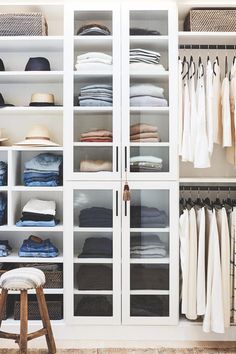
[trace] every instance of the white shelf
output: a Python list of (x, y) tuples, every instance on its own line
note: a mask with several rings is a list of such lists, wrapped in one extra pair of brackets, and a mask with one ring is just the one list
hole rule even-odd
[(8, 186), (0, 186), (0, 192), (4, 191), (8, 191)]
[(113, 232), (113, 228), (109, 228), (108, 226), (108, 228), (94, 227), (74, 227), (74, 232), (99, 232), (97, 233), (102, 232), (100, 233), (109, 232)]
[(62, 192), (63, 190), (63, 186), (53, 187), (47, 187), (41, 186), (43, 187), (38, 186), (40, 187), (21, 186), (13, 186), (12, 189), (13, 191), (28, 192), (28, 191), (33, 192), (33, 191), (37, 192), (41, 191), (52, 192)]
[(168, 258), (140, 258), (136, 259), (134, 258), (130, 258), (130, 264), (168, 264), (170, 263), (170, 259)]
[(155, 46), (157, 51), (161, 49), (168, 49), (168, 36), (149, 36), (151, 35), (144, 36), (132, 35), (128, 38), (130, 38), (130, 45), (133, 47), (137, 46), (139, 48), (144, 48), (142, 47), (148, 48), (150, 45), (151, 47)]
[(63, 72), (61, 71), (12, 71), (14, 72), (9, 71), (7, 72), (0, 72), (0, 82), (3, 83), (7, 84), (14, 83), (62, 83), (63, 79)]
[(137, 79), (152, 80), (158, 80), (158, 83), (164, 83), (168, 82), (169, 78), (169, 72), (167, 71), (163, 73), (154, 72), (156, 71), (154, 69), (139, 71), (139, 72), (131, 68), (130, 69), (130, 76), (132, 79), (139, 78)]
[(111, 258), (82, 258), (74, 257), (74, 264), (85, 264), (83, 263), (88, 264), (86, 263), (95, 264), (111, 264), (113, 263), (113, 259)]
[(74, 294), (77, 295), (112, 295), (113, 293), (113, 291), (111, 290), (80, 290), (74, 289)]
[(94, 51), (94, 48), (99, 48), (100, 50), (104, 50), (106, 51), (110, 48), (111, 50), (112, 46), (113, 36), (74, 36), (74, 45), (75, 51), (79, 51), (84, 53), (87, 51)]
[(5, 37), (0, 37), (0, 48), (1, 52), (35, 52), (33, 51), (41, 52), (48, 51), (46, 52), (59, 51), (63, 52), (63, 42), (64, 36), (7, 36)]
[(169, 227), (165, 228), (130, 228), (130, 232), (135, 232), (133, 233), (138, 232), (160, 232), (158, 233), (162, 232), (163, 233), (168, 232), (170, 231)]
[(10, 146), (9, 145), (8, 150), (17, 151), (58, 151), (62, 152), (63, 151), (63, 147), (61, 146), (55, 146), (41, 147), (27, 146), (29, 147), (23, 146), (18, 146), (14, 145), (16, 146)]
[(130, 146), (132, 147), (132, 146), (136, 147), (140, 146), (141, 147), (169, 147), (170, 145), (170, 143), (164, 142), (130, 142)]
[(5, 231), (16, 232), (46, 232), (63, 232), (63, 230), (64, 230), (62, 225), (58, 225), (54, 227), (18, 227), (14, 225), (12, 226), (6, 225), (2, 225), (4, 226), (0, 226), (0, 232), (2, 231), (7, 232)]
[(179, 34), (179, 44), (199, 44), (205, 45), (203, 44), (209, 45), (207, 44), (216, 45), (235, 45), (236, 37), (236, 32), (194, 32), (180, 31)]
[(113, 143), (111, 142), (104, 142), (100, 141), (102, 142), (77, 142), (73, 143), (73, 146), (78, 147), (112, 147), (113, 145)]
[(63, 112), (63, 107), (34, 107), (28, 106), (26, 107), (5, 107), (0, 109), (0, 115), (14, 115), (14, 116), (19, 114), (26, 115), (55, 115), (62, 114)]
[(110, 70), (91, 71), (82, 71), (84, 70), (78, 71), (74, 71), (74, 80), (75, 82), (79, 82), (81, 80), (83, 81), (87, 79), (88, 78), (95, 78), (93, 79), (104, 77), (110, 77), (112, 76), (112, 72), (113, 70), (112, 66), (110, 66)]
[(153, 112), (163, 114), (168, 114), (169, 112), (169, 107), (130, 107), (130, 112)]
[(91, 107), (78, 106), (74, 107), (74, 112), (77, 113), (83, 113), (90, 112), (95, 113), (100, 112), (98, 113), (103, 112), (111, 112), (113, 111), (113, 107), (112, 106), (106, 107)]
[(170, 291), (168, 290), (130, 290), (130, 295), (169, 295), (170, 293)]
[(236, 183), (236, 178), (224, 178), (226, 177), (218, 178), (205, 178), (197, 177), (195, 178), (180, 178), (180, 183), (196, 183), (194, 184), (203, 183), (214, 183), (221, 184), (225, 183), (227, 184), (232, 183)]
[(47, 258), (35, 257), (19, 257), (18, 255), (18, 251), (13, 251), (9, 256), (5, 257), (2, 258), (5, 264), (6, 263), (47, 263), (63, 263), (63, 257), (61, 252), (60, 252), (58, 257)]

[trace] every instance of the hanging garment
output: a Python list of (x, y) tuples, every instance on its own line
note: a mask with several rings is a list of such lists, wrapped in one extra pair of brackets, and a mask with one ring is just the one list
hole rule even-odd
[(221, 144), (222, 142), (222, 133), (221, 104), (221, 85), (220, 68), (219, 64), (217, 59), (216, 59), (213, 64), (213, 85), (212, 106), (212, 114), (214, 118), (213, 123), (214, 139), (214, 143)]
[(182, 277), (182, 304), (181, 311), (182, 315), (187, 313), (188, 305), (188, 286), (189, 274), (188, 276), (189, 269), (188, 264), (189, 266), (189, 214), (187, 209), (184, 209), (183, 214), (182, 213), (179, 220), (180, 234), (180, 257), (181, 261)]
[(193, 161), (192, 150), (191, 140), (190, 115), (190, 101), (188, 84), (188, 80), (186, 79), (184, 83), (183, 90), (183, 97), (184, 101), (183, 108), (183, 126), (182, 147), (182, 161), (188, 161), (192, 162)]
[(234, 247), (234, 284), (233, 282), (234, 296), (233, 313), (233, 322), (236, 323), (236, 209), (234, 206), (232, 213), (232, 221), (233, 229)]
[(235, 61), (231, 69), (230, 93), (230, 102), (231, 120), (231, 124), (232, 142), (232, 146), (226, 148), (226, 158), (229, 163), (235, 166), (236, 166), (236, 61)]
[(206, 128), (206, 120), (205, 97), (205, 89), (203, 71), (203, 65), (201, 64), (198, 71), (197, 89), (196, 93), (197, 99), (197, 107), (198, 121), (196, 135), (197, 133), (196, 140), (194, 159), (194, 168), (206, 168), (210, 167), (209, 153), (208, 148), (208, 142)]
[(182, 62), (179, 58), (178, 67), (178, 99), (179, 97), (178, 104), (178, 114), (179, 120), (178, 118), (179, 124), (179, 135), (178, 139), (179, 143), (178, 144), (179, 154), (181, 157), (182, 153), (182, 147), (183, 129), (183, 99), (182, 84), (183, 86), (182, 77)]
[(213, 129), (213, 119), (212, 108), (213, 88), (213, 72), (212, 65), (210, 60), (207, 61), (206, 72), (206, 115), (207, 127), (208, 147), (209, 154), (212, 155), (213, 151), (213, 142), (214, 138)]
[(222, 281), (223, 309), (224, 307), (224, 325), (227, 329), (230, 325), (230, 311), (231, 313), (230, 304), (230, 297), (231, 299), (230, 292), (230, 238), (229, 231), (227, 214), (225, 208), (220, 209), (216, 211), (217, 222), (220, 242), (221, 269)]
[(206, 310), (203, 322), (203, 331), (208, 332), (212, 331), (218, 333), (224, 333), (224, 320), (223, 301), (222, 288), (221, 269), (220, 256), (219, 237), (217, 224), (215, 211), (213, 208), (213, 211), (207, 210), (208, 216), (210, 219), (210, 230), (208, 252), (208, 258), (207, 281), (207, 289)]
[(223, 141), (222, 143), (223, 147), (228, 147), (232, 146), (231, 122), (230, 105), (230, 96), (229, 85), (229, 81), (228, 77), (223, 78), (221, 93), (222, 113), (222, 117), (223, 137)]
[(197, 114), (196, 99), (195, 80), (194, 72), (195, 70), (194, 65), (195, 65), (193, 61), (192, 60), (190, 67), (190, 74), (189, 85), (190, 105), (190, 123), (191, 137), (192, 157), (194, 161), (195, 155), (195, 146), (196, 141), (197, 121), (198, 119)]
[(198, 245), (197, 266), (197, 315), (203, 315), (205, 314), (206, 302), (206, 284), (205, 279), (206, 275), (205, 258), (205, 241), (206, 243), (205, 234), (205, 225), (206, 221), (205, 216), (205, 209), (203, 206), (201, 209), (197, 211), (198, 233)]
[(234, 322), (234, 310), (233, 312), (234, 304), (234, 262), (235, 242), (235, 223), (233, 210), (232, 209), (229, 213), (228, 211), (228, 218), (230, 237), (230, 288), (231, 300), (230, 304), (231, 310), (231, 321)]

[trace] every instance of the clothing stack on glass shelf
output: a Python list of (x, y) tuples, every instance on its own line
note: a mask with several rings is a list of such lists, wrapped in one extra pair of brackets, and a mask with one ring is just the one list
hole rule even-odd
[(160, 63), (160, 57), (161, 57), (160, 53), (153, 51), (145, 49), (138, 48), (136, 49), (130, 49), (129, 59), (130, 61), (130, 69), (132, 73), (132, 70), (149, 70), (149, 69), (155, 72), (156, 73), (161, 73), (165, 72), (165, 68)]
[(136, 228), (140, 227), (143, 228), (147, 227), (158, 228), (164, 228), (168, 226), (168, 217), (165, 211), (161, 210), (158, 209), (154, 207), (150, 207), (139, 205), (131, 205), (130, 212), (130, 225), (132, 228)]
[(6, 186), (7, 184), (7, 163), (3, 161), (0, 161), (0, 186)]
[(112, 304), (108, 297), (107, 296), (95, 295), (91, 295), (87, 296), (84, 296), (79, 300), (75, 313), (78, 316), (112, 316), (113, 311), (112, 308)]
[(112, 240), (108, 238), (104, 237), (90, 237), (85, 240), (82, 251), (78, 256), (80, 258), (112, 258)]
[(101, 160), (82, 160), (80, 163), (80, 172), (111, 172), (112, 170), (112, 163), (111, 161)]
[(228, 73), (227, 56), (225, 59), (225, 70), (222, 74), (218, 57), (213, 62), (208, 58), (205, 66), (200, 57), (197, 65), (191, 55), (189, 63), (185, 56), (183, 60), (179, 59), (179, 154), (183, 162), (192, 162), (195, 168), (207, 168), (211, 167), (211, 157), (216, 143), (225, 149), (226, 159), (231, 164), (236, 165), (236, 67), (236, 62), (235, 58)]
[(8, 256), (11, 252), (12, 251), (12, 247), (9, 245), (9, 241), (7, 240), (0, 240), (0, 257), (4, 257)]
[(144, 123), (138, 123), (131, 126), (130, 127), (130, 141), (133, 142), (160, 142), (161, 140), (160, 135), (158, 131), (157, 127), (150, 124)]
[(32, 159), (25, 163), (24, 178), (24, 186), (58, 186), (62, 184), (62, 156), (50, 153), (43, 153), (36, 156)]
[[(236, 322), (235, 302), (236, 298), (235, 288), (236, 284), (236, 276), (235, 267), (236, 263), (235, 252), (236, 228), (236, 201), (229, 198), (221, 201), (218, 196), (212, 200), (208, 197), (202, 200), (199, 195), (196, 201), (189, 197), (187, 200), (181, 199), (180, 204), (181, 213), (179, 222), (180, 232), (180, 251), (182, 275), (182, 298), (181, 313), (185, 315), (189, 320), (196, 320), (203, 317), (203, 332), (209, 332), (224, 333), (225, 329), (229, 327), (231, 322)], [(207, 187), (200, 187), (200, 189), (207, 189)], [(216, 189), (216, 187), (208, 187), (212, 189)]]
[(156, 290), (165, 290), (169, 289), (169, 269), (168, 265), (161, 264), (157, 266), (152, 264), (134, 264), (131, 266), (130, 277), (130, 286), (132, 290), (142, 290), (146, 289), (151, 290), (149, 289)]
[(136, 236), (132, 236), (130, 242), (131, 243), (130, 250), (130, 257), (133, 258), (159, 258), (166, 257), (168, 252), (166, 244), (160, 240), (159, 236), (155, 234), (150, 234), (143, 236), (141, 234)]
[(75, 67), (77, 71), (81, 71), (85, 70), (89, 71), (90, 70), (98, 71), (102, 70), (106, 71), (111, 69), (112, 61), (112, 56), (105, 53), (99, 52), (89, 52), (77, 56), (77, 59)]
[(85, 265), (80, 265), (79, 270), (77, 274), (78, 284), (78, 289), (81, 290), (112, 290), (112, 268), (110, 265), (100, 264), (83, 264)]
[(111, 34), (109, 29), (105, 25), (97, 23), (90, 23), (92, 24), (87, 24), (80, 27), (77, 32), (77, 35), (83, 36), (100, 35), (98, 36), (105, 35), (109, 35)]
[(32, 199), (27, 202), (23, 208), (22, 212), (22, 216), (20, 220), (16, 223), (16, 226), (21, 227), (52, 227), (56, 226), (59, 222), (55, 217), (56, 213), (56, 205), (55, 201), (48, 201), (37, 199)]
[(78, 105), (81, 106), (112, 106), (113, 99), (112, 86), (107, 84), (94, 84), (92, 85), (87, 85), (81, 88), (80, 93), (78, 99)]
[(0, 193), (0, 225), (3, 225), (7, 223), (7, 199), (5, 194), (4, 193)]
[(112, 227), (113, 221), (113, 214), (111, 209), (102, 207), (91, 207), (89, 208), (83, 209), (80, 211), (79, 218), (79, 226), (82, 227)]
[(112, 131), (110, 131), (105, 129), (101, 129), (99, 130), (92, 130), (87, 132), (81, 133), (81, 136), (80, 141), (83, 142), (112, 142)]
[(31, 257), (46, 258), (57, 257), (59, 253), (57, 248), (51, 243), (50, 239), (43, 240), (40, 238), (36, 236), (31, 235), (28, 239), (24, 240), (22, 245), (19, 250), (19, 253), (18, 253), (20, 257)]
[(130, 171), (133, 172), (159, 172), (161, 171), (163, 166), (163, 162), (162, 159), (154, 156), (134, 156), (130, 158)]
[(164, 90), (163, 88), (153, 84), (145, 83), (141, 83), (139, 84), (132, 84), (130, 87), (130, 106), (142, 106), (165, 107), (168, 105), (167, 101), (164, 97)]

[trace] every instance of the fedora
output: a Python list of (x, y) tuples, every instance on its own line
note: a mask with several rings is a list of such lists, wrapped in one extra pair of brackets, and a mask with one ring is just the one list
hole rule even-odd
[(15, 106), (12, 104), (6, 104), (3, 97), (1, 93), (0, 94), (0, 108), (10, 106)]
[(33, 93), (31, 97), (31, 101), (29, 105), (32, 106), (55, 106), (54, 99), (54, 95), (49, 93)]
[(50, 71), (50, 63), (48, 59), (44, 57), (30, 57), (28, 61), (25, 68), (25, 71)]
[(3, 142), (8, 140), (8, 138), (3, 138), (2, 135), (2, 130), (0, 127), (0, 144)]
[(4, 64), (1, 58), (0, 59), (0, 71), (5, 71), (5, 69)]
[(34, 125), (29, 131), (27, 135), (24, 140), (14, 144), (15, 145), (32, 146), (30, 145), (37, 146), (59, 146), (58, 144), (50, 140), (50, 135), (47, 127), (46, 127), (42, 125)]

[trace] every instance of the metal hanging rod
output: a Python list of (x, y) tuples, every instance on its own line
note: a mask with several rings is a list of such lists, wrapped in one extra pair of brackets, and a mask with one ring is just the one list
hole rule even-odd
[(180, 44), (179, 47), (179, 49), (201, 49), (212, 50), (210, 49), (219, 50), (236, 50), (236, 45), (211, 45), (189, 44)]
[(211, 191), (236, 191), (236, 186), (185, 186), (181, 185), (180, 188), (181, 191), (189, 190), (194, 191), (202, 190)]

